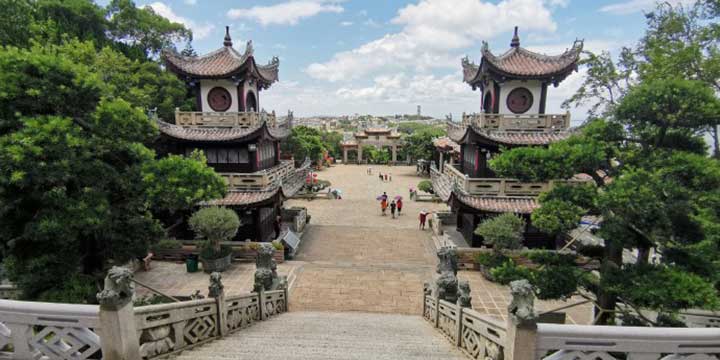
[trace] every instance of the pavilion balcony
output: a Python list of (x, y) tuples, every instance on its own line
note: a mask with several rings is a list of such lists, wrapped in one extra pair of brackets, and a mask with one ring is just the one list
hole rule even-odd
[(220, 176), (224, 178), (228, 186), (228, 190), (235, 191), (259, 191), (264, 190), (274, 185), (279, 185), (285, 180), (295, 173), (295, 169), (294, 164), (294, 160), (282, 160), (279, 164), (273, 167), (253, 173), (219, 173)]
[(252, 128), (267, 120), (268, 126), (273, 127), (276, 125), (276, 117), (275, 112), (268, 113), (264, 111), (256, 112), (196, 112), (180, 111), (176, 108), (175, 115), (175, 124), (179, 126), (192, 127), (229, 127)]
[(517, 179), (505, 178), (471, 178), (461, 172), (453, 165), (446, 164), (443, 168), (443, 172), (447, 177), (451, 184), (456, 184), (463, 191), (471, 195), (495, 196), (508, 197), (534, 197), (538, 196), (542, 193), (551, 190), (556, 184), (581, 184), (587, 182), (583, 180), (553, 180), (546, 182), (523, 182)]
[(478, 113), (468, 114), (462, 113), (462, 125), (472, 125), (479, 128), (509, 132), (547, 132), (567, 129), (570, 125), (570, 112), (563, 114), (494, 114)]

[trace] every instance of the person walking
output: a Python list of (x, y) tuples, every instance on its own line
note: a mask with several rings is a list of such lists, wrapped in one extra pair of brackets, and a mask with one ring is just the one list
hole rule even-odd
[(423, 211), (421, 211), (419, 215), (419, 229), (424, 230), (425, 228), (426, 219), (427, 215), (427, 212)]
[(379, 173), (379, 177), (380, 181), (383, 181), (383, 174), (381, 173)]
[(388, 205), (386, 197), (381, 200), (381, 216), (385, 216), (386, 214), (386, 210)]
[(391, 172), (388, 176), (390, 183), (392, 180), (392, 175)]
[(387, 181), (388, 179), (388, 174), (386, 174), (388, 173), (384, 174), (384, 180)]
[(395, 215), (396, 207), (397, 206), (395, 201), (393, 200), (390, 204), (390, 211), (393, 219), (395, 219)]
[(396, 202), (397, 207), (398, 217), (401, 215), (402, 207), (403, 205), (402, 198), (399, 198)]

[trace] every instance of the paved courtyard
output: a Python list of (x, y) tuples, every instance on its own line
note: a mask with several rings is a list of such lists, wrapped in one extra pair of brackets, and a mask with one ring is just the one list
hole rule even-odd
[[(366, 175), (367, 166), (339, 165), (319, 172), (319, 178), (331, 181), (332, 187), (342, 189), (343, 200), (288, 200), (285, 206), (305, 206), (312, 217), (307, 227), (296, 259), (278, 265), (278, 274), (291, 276), (290, 311), (350, 311), (420, 315), (422, 307), (422, 285), (433, 276), (437, 260), (430, 230), (419, 231), (417, 215), (421, 211), (445, 211), (448, 206), (442, 203), (416, 202), (407, 199), (409, 187), (416, 187), (421, 178), (416, 176), (414, 167), (397, 167), (373, 166), (373, 175)], [(197, 289), (206, 295), (209, 275), (202, 273), (186, 274), (183, 264), (155, 262), (152, 271), (137, 273), (137, 279), (172, 295), (190, 295)], [(510, 299), (508, 288), (485, 280), (477, 271), (460, 271), (459, 277), (470, 281), (474, 310), (503, 319)], [(252, 291), (254, 264), (236, 264), (222, 276), (225, 288), (229, 293), (243, 293)], [(380, 216), (379, 203), (374, 199), (385, 191), (391, 198), (398, 194), (405, 198), (404, 214), (396, 219)], [(590, 307), (585, 305), (567, 310), (567, 323), (588, 323), (590, 319)], [(537, 301), (536, 306), (541, 312), (579, 301), (572, 299), (567, 302)], [(381, 182), (377, 176), (379, 172), (392, 174), (392, 182)], [(148, 293), (143, 288), (138, 293)]]

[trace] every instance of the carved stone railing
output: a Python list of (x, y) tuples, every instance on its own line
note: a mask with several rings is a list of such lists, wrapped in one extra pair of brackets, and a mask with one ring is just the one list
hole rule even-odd
[(262, 190), (272, 185), (279, 185), (285, 180), (294, 174), (295, 170), (293, 160), (281, 160), (281, 163), (271, 168), (252, 173), (218, 173), (225, 180), (228, 185), (229, 190), (247, 191)]
[(510, 197), (517, 196), (538, 196), (542, 193), (551, 190), (556, 184), (582, 184), (588, 182), (581, 180), (553, 180), (546, 182), (524, 182), (517, 179), (505, 178), (471, 178), (462, 173), (457, 168), (448, 165), (444, 167), (443, 172), (448, 178), (451, 183), (456, 183), (459, 188), (472, 195), (501, 196), (506, 196)]
[(99, 306), (16, 301), (10, 300), (0, 300), (0, 359), (85, 359), (98, 354), (101, 348), (100, 335)]
[(274, 127), (277, 125), (275, 112), (268, 113), (264, 111), (258, 112), (189, 112), (176, 110), (175, 115), (175, 124), (180, 126), (193, 127), (229, 127), (252, 128), (262, 123), (266, 120), (269, 126)]
[(538, 324), (536, 338), (537, 347), (536, 352), (538, 358), (553, 360), (569, 360), (590, 358), (607, 360), (622, 359), (640, 359), (644, 360), (717, 359), (720, 352), (720, 329), (678, 328), (662, 328), (572, 325)]
[(457, 305), (434, 297), (430, 295), (424, 295), (423, 317), (431, 323), (453, 343), (461, 349), (470, 359), (482, 359), (503, 360), (507, 341), (507, 334), (505, 325), (491, 317), (483, 315), (474, 310)]
[(720, 328), (660, 328), (551, 324), (518, 321), (515, 317), (516, 313), (508, 312), (506, 322), (440, 299), (425, 293), (423, 305), (423, 317), (472, 359), (495, 360), (509, 359), (516, 360), (566, 360), (589, 359), (612, 360), (720, 360)]
[(509, 132), (547, 132), (567, 129), (570, 125), (570, 112), (563, 114), (488, 114), (482, 113), (462, 114), (462, 124), (466, 126), (471, 125), (479, 128)]

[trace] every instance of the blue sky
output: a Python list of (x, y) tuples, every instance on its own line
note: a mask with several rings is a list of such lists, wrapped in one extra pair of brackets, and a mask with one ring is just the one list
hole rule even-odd
[[(585, 39), (586, 49), (616, 53), (620, 47), (634, 45), (644, 32), (645, 24), (643, 12), (653, 8), (655, 0), (501, 0), (417, 0), (413, 1), (307, 0), (246, 1), (231, 0), (166, 0), (162, 1), (138, 1), (138, 6), (150, 5), (159, 13), (192, 29), (195, 34), (193, 45), (200, 55), (222, 46), (225, 25), (229, 25), (235, 47), (242, 51), (247, 40), (253, 39), (256, 60), (262, 64), (275, 55), (280, 58), (280, 81), (261, 95), (261, 107), (283, 114), (290, 109), (300, 116), (318, 115), (415, 113), (416, 105), (421, 105), (425, 114), (440, 117), (450, 112), (455, 118), (463, 112), (479, 111), (479, 94), (462, 82), (460, 59), (466, 55), (478, 63), (482, 40), (487, 41), (496, 55), (507, 50), (514, 26), (519, 26), (522, 46), (544, 53), (556, 54), (571, 46), (576, 38)], [(582, 80), (582, 71), (572, 75), (557, 88), (550, 89), (547, 109), (552, 112), (561, 112), (560, 103), (574, 92)], [(573, 119), (584, 119), (586, 109), (574, 109)]]

